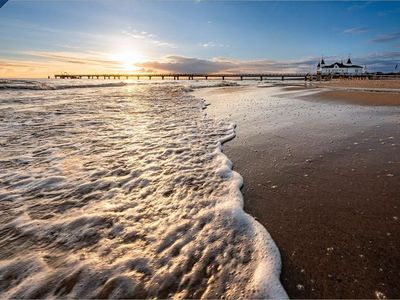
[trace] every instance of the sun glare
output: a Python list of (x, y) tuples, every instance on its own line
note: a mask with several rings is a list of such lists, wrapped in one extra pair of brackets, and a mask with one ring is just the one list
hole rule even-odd
[(139, 69), (140, 68), (134, 64), (136, 64), (144, 60), (144, 56), (134, 51), (127, 51), (112, 55), (113, 59), (120, 63), (121, 70), (122, 69), (126, 71), (135, 71)]

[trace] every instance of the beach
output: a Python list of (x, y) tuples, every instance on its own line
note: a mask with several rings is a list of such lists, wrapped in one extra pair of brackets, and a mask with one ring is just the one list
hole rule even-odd
[(400, 299), (400, 0), (282, 1), (271, 0), (75, 1), (0, 1), (0, 299), (219, 299), (223, 300), (286, 299)]
[(386, 89), (400, 89), (400, 80), (366, 80), (368, 79), (361, 80), (347, 79), (349, 80), (344, 79), (340, 80), (341, 79), (335, 79), (335, 80), (319, 82), (316, 83), (316, 86), (321, 87), (335, 87), (343, 89), (350, 88), (360, 88), (373, 90)]
[(245, 210), (266, 228), (279, 248), (282, 261), (281, 281), (290, 298), (398, 298), (400, 294), (400, 255), (399, 199), (400, 189), (399, 179), (400, 173), (400, 115), (398, 82), (390, 82), (347, 81), (316, 85), (278, 86), (246, 86), (196, 90), (195, 95), (206, 100), (208, 104), (207, 113), (216, 118), (228, 119), (236, 124), (236, 138), (223, 145), (223, 151), (233, 163), (233, 168), (244, 177), (243, 191)]
[(399, 294), (399, 175), (400, 109), (396, 90), (371, 91), (321, 87), (302, 82), (242, 81), (198, 80), (176, 81), (2, 80), (0, 84), (0, 113), (2, 158), (0, 162), (3, 172), (0, 176), (0, 295), (5, 298), (245, 298), (396, 298)]

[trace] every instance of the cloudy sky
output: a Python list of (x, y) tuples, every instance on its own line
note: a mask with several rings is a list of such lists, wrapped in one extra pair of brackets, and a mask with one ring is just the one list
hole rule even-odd
[(191, 73), (244, 72), (289, 72), (296, 71), (307, 72), (314, 71), (319, 58), (323, 55), (327, 62), (346, 60), (350, 53), (354, 63), (367, 66), (369, 71), (393, 71), (396, 64), (400, 62), (400, 1), (394, 1), (318, 1), (285, 1), (281, 2), (267, 1), (207, 1), (103, 0), (78, 1), (70, 0), (10, 0), (0, 8), (0, 77), (46, 77), (55, 73), (152, 72), (187, 72)]

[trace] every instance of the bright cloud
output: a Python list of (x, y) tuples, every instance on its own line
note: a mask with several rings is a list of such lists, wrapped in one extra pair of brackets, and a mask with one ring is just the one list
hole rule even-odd
[(157, 35), (155, 34), (149, 33), (145, 31), (140, 31), (130, 28), (127, 29), (129, 30), (124, 30), (120, 33), (134, 39), (141, 40), (158, 46), (172, 48), (178, 48), (175, 44), (164, 41), (157, 39)]
[(199, 46), (205, 48), (225, 48), (229, 47), (229, 45), (221, 44), (223, 43), (218, 43), (211, 41), (210, 42), (200, 43)]
[(358, 34), (367, 32), (370, 30), (366, 27), (351, 27), (353, 28), (349, 28), (343, 31), (343, 33), (348, 34)]

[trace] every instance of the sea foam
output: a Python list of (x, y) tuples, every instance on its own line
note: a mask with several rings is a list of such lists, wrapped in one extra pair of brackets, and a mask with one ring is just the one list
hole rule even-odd
[(186, 88), (179, 84), (143, 84), (118, 87), (96, 87), (73, 91), (57, 90), (26, 92), (12, 91), (0, 96), (1, 149), (0, 200), (0, 296), (10, 298), (69, 297), (74, 298), (222, 298), (283, 298), (287, 297), (279, 281), (280, 257), (274, 242), (264, 228), (243, 210), (243, 199), (240, 191), (243, 181), (240, 175), (232, 170), (232, 164), (222, 152), (222, 143), (234, 137), (234, 125), (211, 119), (202, 112), (204, 102), (189, 95)]

